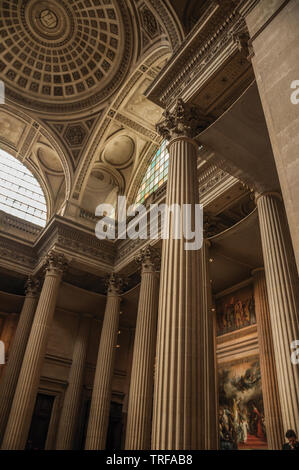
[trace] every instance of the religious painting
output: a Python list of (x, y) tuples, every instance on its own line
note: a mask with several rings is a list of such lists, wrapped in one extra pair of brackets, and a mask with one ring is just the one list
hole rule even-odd
[(251, 284), (247, 286), (242, 288), (220, 298), (216, 301), (217, 321), (217, 337), (225, 334), (251, 325), (256, 323), (256, 322), (253, 288)]
[(259, 360), (257, 358), (250, 361), (246, 360), (242, 360), (220, 366), (218, 373), (219, 395), (219, 425), (220, 449), (225, 450), (236, 450), (267, 449), (267, 439), (266, 434), (260, 370)]

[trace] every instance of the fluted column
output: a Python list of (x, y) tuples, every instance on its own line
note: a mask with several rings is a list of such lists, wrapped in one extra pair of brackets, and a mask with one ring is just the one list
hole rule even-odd
[(287, 223), (281, 196), (274, 193), (267, 193), (256, 196), (259, 217), (267, 288), (274, 349), (283, 425), (285, 431), (291, 428), (299, 432), (299, 366), (291, 363), (291, 343), (299, 339), (299, 303), (298, 296), (299, 292), (298, 277)]
[[(184, 238), (176, 239), (173, 232), (173, 217), (171, 217), (169, 238), (163, 241), (160, 292), (158, 315), (157, 346), (153, 412), (152, 439), (152, 450), (198, 449), (200, 445), (200, 419), (200, 362), (199, 352), (200, 336), (200, 304), (199, 285), (200, 273), (199, 250), (187, 251)], [(173, 113), (165, 112), (164, 119), (156, 128), (169, 141), (169, 170), (166, 201), (167, 207), (177, 203), (183, 214), (183, 204), (189, 204), (193, 229), (194, 231), (195, 206), (198, 202), (197, 163), (197, 143), (190, 138), (197, 131), (193, 127), (197, 121), (196, 113), (179, 100)], [(178, 228), (181, 235), (183, 225), (183, 221), (181, 216)]]
[(202, 443), (201, 447), (206, 450), (215, 450), (218, 446), (218, 440), (217, 425), (218, 421), (217, 410), (216, 377), (216, 362), (215, 339), (215, 325), (213, 308), (212, 303), (212, 293), (209, 270), (209, 253), (210, 243), (208, 240), (204, 240), (202, 248), (200, 252), (201, 276), (200, 291), (201, 289), (201, 307), (202, 317), (201, 340), (201, 355), (202, 359), (201, 364), (201, 382), (202, 388), (201, 397), (201, 401), (203, 421), (203, 428), (201, 431)]
[(35, 312), (38, 298), (38, 283), (34, 278), (29, 277), (26, 283), (25, 290), (26, 294), (13, 341), (10, 351), (8, 361), (2, 378), (0, 384), (0, 442), (2, 441), (10, 411), (23, 359)]
[(271, 450), (280, 450), (284, 441), (284, 434), (282, 424), (281, 413), (276, 371), (275, 356), (272, 335), (268, 299), (264, 268), (260, 268), (253, 271), (254, 285), (255, 312), (257, 321), (258, 339), (260, 355), (260, 362), (265, 419), (268, 447)]
[(71, 450), (74, 448), (77, 426), (79, 412), (82, 393), (85, 365), (90, 328), (90, 323), (91, 317), (87, 315), (83, 315), (79, 325), (77, 336), (75, 342), (68, 386), (65, 396), (60, 419), (56, 445), (56, 449), (63, 450)]
[(158, 303), (158, 277), (157, 268), (155, 264), (155, 259), (157, 255), (154, 250), (149, 247), (141, 251), (138, 261), (142, 263), (141, 281), (134, 346), (133, 359), (130, 386), (125, 449), (132, 450), (149, 450), (151, 445), (152, 402), (154, 375), (154, 364), (156, 348), (157, 315)]
[(112, 381), (113, 376), (115, 355), (119, 322), (120, 306), (121, 297), (120, 296), (120, 284), (115, 275), (111, 275), (108, 288), (107, 300), (99, 347), (92, 396), (89, 418), (86, 440), (85, 446), (86, 450), (101, 450), (105, 449), (109, 421)]
[(55, 309), (56, 301), (57, 296), (65, 263), (64, 256), (51, 252), (47, 255), (46, 262), (46, 273), (42, 289), (32, 325), (15, 393), (2, 445), (2, 449), (24, 449), (26, 442), (29, 430), (40, 378), (40, 375), (46, 349), (47, 341)]

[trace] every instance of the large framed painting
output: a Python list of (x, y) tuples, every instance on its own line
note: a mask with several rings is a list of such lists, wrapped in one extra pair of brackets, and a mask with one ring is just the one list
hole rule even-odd
[(216, 300), (217, 324), (217, 336), (219, 336), (247, 327), (256, 323), (255, 307), (254, 300), (253, 286), (250, 284)]
[(254, 358), (250, 360), (241, 360), (228, 363), (219, 366), (218, 371), (219, 401), (219, 426), (220, 448), (223, 450), (232, 450), (267, 449), (267, 443), (262, 392), (260, 367), (258, 358)]

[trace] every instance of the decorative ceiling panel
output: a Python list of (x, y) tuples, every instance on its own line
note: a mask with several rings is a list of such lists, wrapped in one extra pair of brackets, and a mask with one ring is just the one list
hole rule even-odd
[(0, 9), (1, 42), (0, 47), (0, 74), (6, 85), (6, 93), (9, 98), (26, 108), (49, 113), (81, 111), (104, 101), (118, 88), (128, 69), (133, 48), (131, 24), (126, 2), (122, 0), (12, 0), (1, 2)]

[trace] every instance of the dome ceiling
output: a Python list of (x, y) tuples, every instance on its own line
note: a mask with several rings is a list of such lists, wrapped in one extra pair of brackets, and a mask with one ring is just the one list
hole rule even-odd
[(0, 9), (1, 22), (0, 71), (6, 85), (6, 96), (27, 108), (42, 112), (52, 113), (63, 112), (78, 112), (104, 101), (115, 91), (124, 77), (130, 63), (130, 51), (132, 51), (132, 33), (127, 9), (123, 0), (12, 0), (1, 2)]

